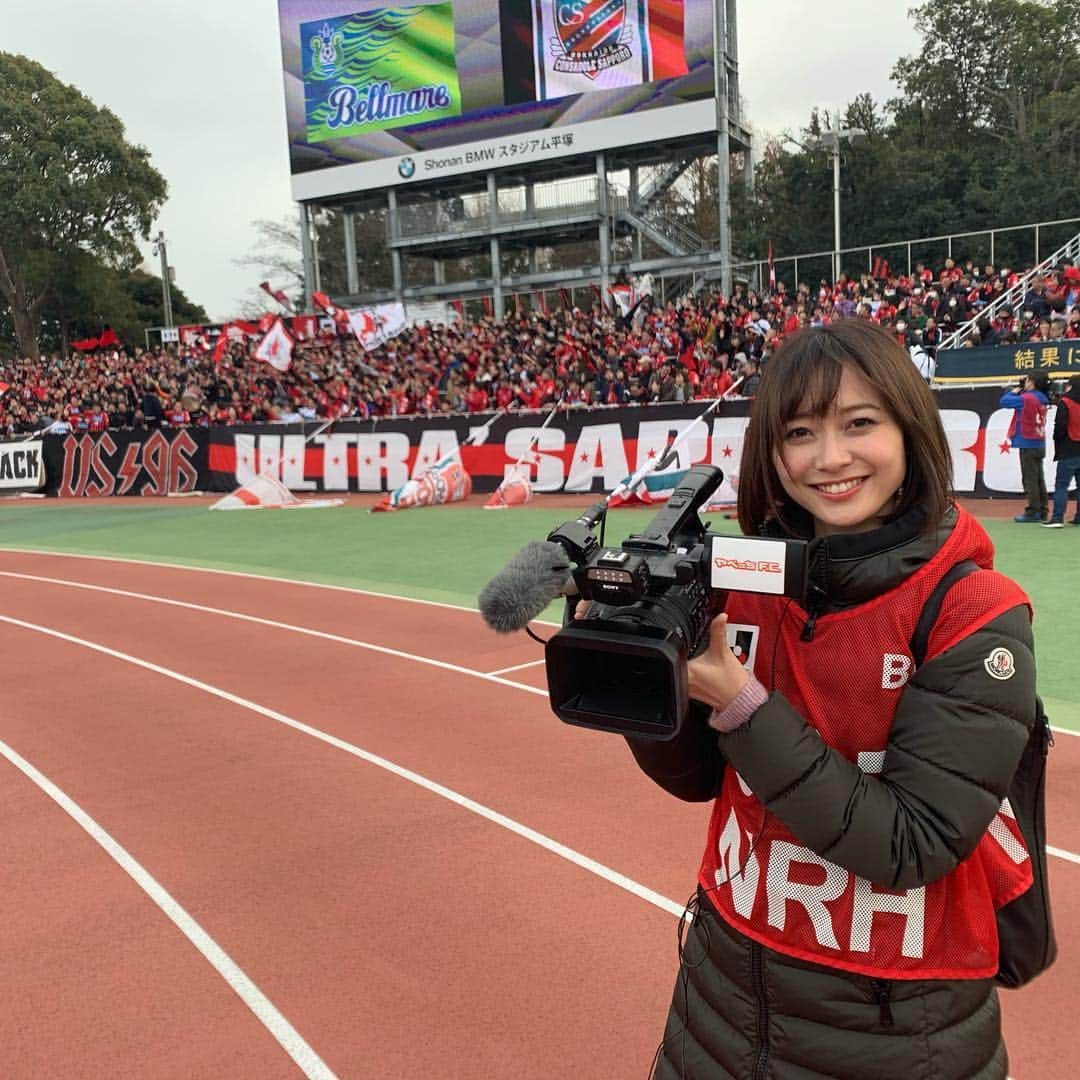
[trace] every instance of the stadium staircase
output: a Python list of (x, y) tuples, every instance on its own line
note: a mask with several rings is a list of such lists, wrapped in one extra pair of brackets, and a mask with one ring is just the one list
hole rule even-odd
[(938, 351), (960, 347), (977, 331), (979, 323), (986, 318), (992, 320), (1001, 310), (1010, 309), (1016, 317), (1022, 309), (1023, 302), (1029, 286), (1032, 282), (1067, 259), (1075, 261), (1080, 260), (1080, 232), (1060, 248), (1022, 276), (1017, 283), (971, 319), (964, 323), (951, 335), (943, 340)]
[(648, 237), (667, 254), (676, 256), (694, 254), (707, 250), (707, 242), (694, 230), (661, 208), (660, 200), (669, 191), (695, 159), (693, 154), (683, 154), (676, 157), (656, 172), (629, 203), (615, 215), (617, 223), (630, 226)]
[(650, 209), (637, 212), (627, 207), (617, 215), (619, 219), (633, 226), (651, 239), (663, 250), (671, 255), (678, 256), (698, 253), (705, 250), (706, 244), (702, 237), (694, 230), (671, 216), (657, 209)]

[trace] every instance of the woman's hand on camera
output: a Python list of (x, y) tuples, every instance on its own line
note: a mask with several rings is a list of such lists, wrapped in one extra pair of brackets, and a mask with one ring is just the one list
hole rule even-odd
[(690, 697), (720, 711), (728, 707), (750, 679), (749, 673), (734, 655), (727, 642), (727, 615), (722, 613), (711, 622), (708, 648), (701, 654), (688, 662), (688, 692)]

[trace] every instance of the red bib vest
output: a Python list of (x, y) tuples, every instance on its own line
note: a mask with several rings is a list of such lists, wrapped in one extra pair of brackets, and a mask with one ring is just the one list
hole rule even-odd
[[(713, 810), (699, 881), (721, 916), (741, 933), (779, 952), (832, 967), (888, 979), (993, 977), (999, 965), (995, 911), (1032, 885), (1031, 860), (1006, 800), (974, 852), (945, 877), (921, 888), (892, 890), (875, 885), (809, 850), (776, 816), (770, 815), (734, 769), (728, 768)], [(988, 566), (991, 554), (988, 538), (970, 516), (961, 511), (957, 526), (939, 553), (902, 585), (854, 609), (818, 617), (810, 644), (799, 639), (807, 614), (793, 602), (782, 617), (787, 600), (761, 595), (731, 593), (727, 607), (729, 626), (738, 650), (766, 688), (779, 690), (832, 747), (871, 775), (882, 770), (890, 728), (913, 664), (909, 644), (925, 601), (948, 568), (967, 557)], [(927, 645), (929, 659), (1007, 610), (1027, 600), (1017, 585), (996, 573), (984, 571), (965, 578), (950, 589)]]
[(1045, 435), (1045, 424), (1047, 413), (1047, 406), (1031, 393), (1024, 393), (1023, 398), (1023, 406), (1020, 417), (1020, 431), (1022, 436), (1029, 439), (1042, 439)]
[(1059, 400), (1059, 408), (1063, 407), (1066, 408), (1068, 417), (1067, 426), (1067, 430), (1068, 438), (1076, 442), (1080, 442), (1080, 403), (1064, 397)]

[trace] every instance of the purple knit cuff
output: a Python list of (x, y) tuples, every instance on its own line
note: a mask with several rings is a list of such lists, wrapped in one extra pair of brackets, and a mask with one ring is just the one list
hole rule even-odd
[(744, 724), (768, 699), (768, 692), (756, 677), (751, 673), (747, 682), (730, 704), (724, 710), (714, 710), (709, 717), (709, 725), (721, 733), (730, 733)]

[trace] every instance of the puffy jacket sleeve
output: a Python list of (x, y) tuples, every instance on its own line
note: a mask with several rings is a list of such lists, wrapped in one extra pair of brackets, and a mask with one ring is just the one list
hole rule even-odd
[(652, 780), (669, 793), (685, 801), (707, 801), (716, 797), (720, 791), (723, 774), (724, 760), (719, 748), (716, 733), (707, 723), (709, 709), (697, 702), (691, 702), (689, 714), (677, 736), (669, 741), (648, 740), (630, 737), (626, 740), (638, 765)]
[[(825, 858), (885, 888), (904, 889), (928, 884), (944, 876), (974, 850), (1004, 799), (1035, 719), (1035, 666), (1028, 608), (1023, 605), (1010, 609), (922, 665), (905, 686), (890, 733), (881, 775), (869, 775), (827, 744), (781, 694), (775, 692), (741, 729), (718, 737), (721, 752), (767, 807), (807, 846)], [(1006, 681), (990, 677), (983, 662), (997, 646), (1007, 648), (1014, 656), (1015, 674)]]

